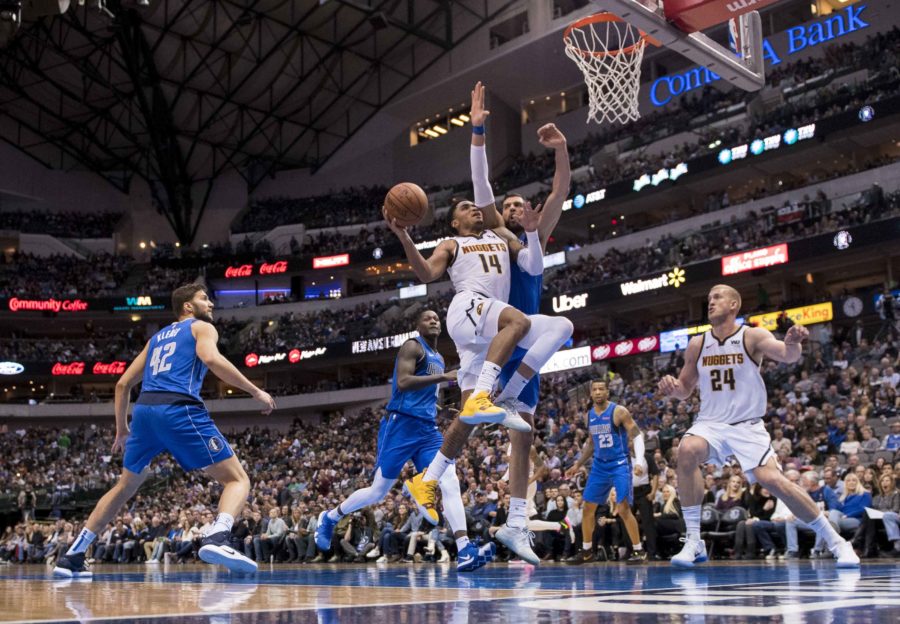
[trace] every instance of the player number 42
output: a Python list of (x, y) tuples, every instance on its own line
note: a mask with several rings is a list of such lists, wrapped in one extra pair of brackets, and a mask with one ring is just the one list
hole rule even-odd
[(153, 375), (170, 370), (172, 365), (169, 359), (174, 353), (176, 346), (176, 342), (171, 342), (153, 349), (151, 356), (150, 365)]

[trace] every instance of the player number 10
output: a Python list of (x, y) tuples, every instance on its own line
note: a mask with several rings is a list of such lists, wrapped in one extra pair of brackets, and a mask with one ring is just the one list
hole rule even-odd
[(155, 348), (152, 353), (150, 363), (153, 375), (170, 370), (172, 365), (169, 359), (173, 354), (177, 345), (175, 342), (171, 342)]

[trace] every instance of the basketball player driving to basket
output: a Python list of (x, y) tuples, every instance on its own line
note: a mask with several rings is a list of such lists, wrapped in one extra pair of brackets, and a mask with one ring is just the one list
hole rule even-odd
[(767, 403), (767, 391), (758, 368), (764, 356), (778, 362), (793, 363), (801, 358), (803, 341), (810, 334), (804, 326), (794, 325), (787, 332), (782, 342), (765, 328), (740, 325), (736, 321), (741, 305), (741, 296), (733, 287), (718, 284), (709, 291), (708, 318), (712, 329), (691, 339), (684, 356), (685, 364), (677, 379), (668, 374), (659, 381), (659, 390), (662, 395), (684, 400), (699, 386), (701, 405), (699, 414), (679, 445), (677, 456), (678, 493), (682, 503), (686, 530), (686, 540), (683, 550), (672, 558), (672, 565), (679, 567), (692, 567), (707, 560), (705, 544), (700, 538), (701, 503), (704, 491), (700, 465), (706, 463), (721, 465), (731, 456), (735, 457), (751, 483), (757, 482), (785, 503), (794, 516), (805, 522), (825, 541), (840, 567), (858, 567), (859, 559), (851, 545), (838, 534), (803, 488), (787, 479), (782, 472), (763, 421)]
[[(531, 428), (515, 411), (509, 412), (491, 402), (490, 395), (502, 367), (510, 358), (517, 345), (527, 350), (521, 361), (531, 375), (538, 371), (573, 333), (573, 325), (568, 319), (537, 314), (527, 316), (507, 303), (510, 289), (510, 262), (514, 261), (530, 275), (540, 275), (543, 270), (543, 251), (538, 232), (539, 210), (526, 207), (520, 220), (528, 242), (527, 246), (522, 245), (513, 234), (503, 227), (495, 231), (484, 227), (484, 211), (477, 206), (493, 202), (493, 194), (486, 200), (476, 194), (476, 203), (465, 200), (454, 202), (448, 213), (450, 223), (457, 235), (440, 243), (427, 261), (420, 253), (406, 230), (385, 214), (389, 227), (398, 237), (414, 270), (421, 281), (428, 283), (448, 272), (456, 293), (449, 307), (446, 325), (460, 357), (458, 380), (462, 393), (462, 411), (447, 432), (443, 446), (427, 470), (405, 484), (427, 519), (434, 524), (439, 520), (434, 505), (437, 484), (444, 471), (450, 467), (465, 444), (474, 425), (482, 423), (504, 423), (508, 428), (528, 432)], [(521, 528), (506, 531), (516, 537), (498, 536), (500, 540), (527, 561), (535, 563), (539, 561), (531, 549), (524, 523)], [(474, 133), (484, 133), (484, 126), (474, 126)], [(523, 388), (529, 377), (520, 375)]]

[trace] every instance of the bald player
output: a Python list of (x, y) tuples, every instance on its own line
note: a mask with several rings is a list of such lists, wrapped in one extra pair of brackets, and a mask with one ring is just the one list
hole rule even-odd
[(659, 382), (660, 393), (684, 401), (699, 385), (701, 405), (699, 414), (679, 445), (677, 457), (678, 492), (686, 525), (685, 548), (671, 559), (673, 566), (690, 568), (707, 560), (705, 544), (700, 538), (700, 519), (703, 483), (699, 466), (706, 463), (721, 465), (731, 456), (736, 458), (751, 484), (757, 482), (785, 503), (795, 517), (807, 523), (825, 542), (837, 561), (838, 567), (858, 567), (859, 559), (851, 545), (838, 534), (803, 488), (787, 479), (782, 472), (763, 421), (767, 403), (767, 391), (759, 370), (763, 357), (789, 364), (798, 361), (802, 353), (801, 343), (808, 335), (808, 329), (798, 325), (792, 326), (780, 342), (765, 328), (740, 325), (736, 321), (741, 305), (741, 295), (729, 285), (716, 285), (710, 291), (708, 297), (708, 316), (711, 329), (691, 339), (685, 353), (685, 364), (677, 379), (667, 374)]

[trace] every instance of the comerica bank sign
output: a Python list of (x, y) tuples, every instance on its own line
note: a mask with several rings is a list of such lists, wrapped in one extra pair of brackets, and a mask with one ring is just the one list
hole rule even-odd
[[(870, 26), (862, 17), (868, 5), (854, 5), (816, 22), (791, 28), (786, 31), (788, 48), (787, 57), (807, 48), (816, 46)], [(705, 67), (695, 67), (687, 71), (659, 78), (652, 83), (649, 92), (650, 101), (655, 107), (664, 106), (674, 97), (710, 83), (720, 80), (720, 76)], [(779, 65), (782, 61), (768, 39), (763, 38), (763, 56), (771, 66)]]

